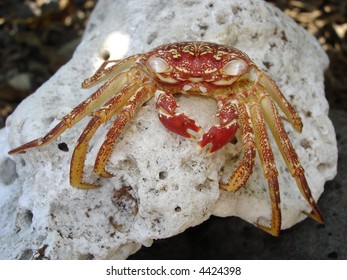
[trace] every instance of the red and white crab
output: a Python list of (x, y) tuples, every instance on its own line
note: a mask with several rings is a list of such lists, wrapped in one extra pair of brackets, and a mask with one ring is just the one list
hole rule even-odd
[[(83, 182), (83, 169), (89, 142), (98, 128), (116, 114), (116, 119), (108, 132), (96, 158), (94, 169), (96, 173), (103, 177), (114, 176), (105, 169), (113, 148), (115, 140), (129, 121), (145, 102), (155, 96), (159, 119), (168, 129), (184, 137), (197, 139), (199, 149), (209, 146), (209, 153), (213, 153), (231, 141), (239, 128), (243, 144), (243, 157), (227, 184), (221, 183), (220, 187), (228, 191), (235, 192), (245, 184), (252, 172), (257, 149), (269, 188), (272, 210), (272, 221), (270, 227), (257, 224), (260, 228), (273, 235), (278, 236), (281, 228), (281, 216), (278, 174), (266, 127), (267, 123), (286, 163), (302, 194), (312, 209), (312, 213), (305, 214), (323, 224), (323, 218), (312, 196), (304, 174), (304, 170), (283, 126), (277, 107), (278, 106), (299, 133), (302, 129), (302, 120), (271, 78), (254, 64), (246, 54), (237, 49), (227, 46), (203, 42), (181, 42), (159, 46), (146, 53), (134, 55), (122, 60), (113, 60), (105, 61), (92, 77), (82, 83), (82, 88), (89, 88), (103, 81), (106, 81), (99, 89), (65, 116), (54, 128), (41, 138), (36, 139), (10, 151), (10, 154), (22, 153), (30, 148), (43, 146), (53, 141), (61, 134), (93, 111), (92, 117), (79, 138), (71, 159), (70, 182), (73, 187), (82, 188), (98, 187), (98, 185)], [(174, 98), (175, 93), (203, 95), (217, 100), (219, 124), (211, 127), (208, 132), (203, 133), (202, 128), (186, 115), (177, 111), (178, 106)]]

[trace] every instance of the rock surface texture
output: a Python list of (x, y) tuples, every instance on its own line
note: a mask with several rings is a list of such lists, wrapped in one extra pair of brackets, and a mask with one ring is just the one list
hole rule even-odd
[[(84, 190), (72, 188), (69, 183), (69, 165), (74, 146), (88, 119), (83, 120), (46, 147), (31, 150), (23, 155), (7, 156), (8, 150), (44, 134), (58, 123), (60, 119), (96, 89), (84, 90), (79, 86), (83, 80), (92, 75), (106, 57), (118, 59), (140, 52), (145, 52), (160, 44), (176, 41), (201, 40), (215, 42), (237, 47), (247, 53), (260, 68), (269, 73), (303, 118), (304, 128), (301, 134), (296, 133), (284, 119), (285, 127), (302, 161), (313, 195), (317, 199), (323, 191), (324, 183), (336, 174), (337, 151), (334, 129), (328, 117), (328, 104), (324, 97), (323, 72), (328, 64), (327, 57), (314, 38), (274, 7), (262, 1), (250, 0), (216, 1), (204, 0), (168, 1), (100, 0), (91, 17), (82, 42), (71, 60), (35, 93), (24, 101), (7, 121), (7, 127), (0, 132), (0, 258), (17, 259), (43, 258), (58, 259), (125, 259), (143, 245), (150, 246), (153, 240), (170, 237), (203, 222), (211, 216), (238, 216), (251, 223), (259, 222), (268, 223), (271, 217), (268, 189), (258, 158), (253, 173), (244, 188), (234, 194), (219, 190), (219, 181), (229, 176), (242, 155), (242, 143), (228, 145), (208, 158), (195, 152), (196, 143), (167, 131), (158, 120), (153, 100), (145, 104), (118, 140), (107, 169), (116, 175), (110, 179), (98, 179), (92, 172), (95, 157), (110, 124), (101, 127), (91, 142), (85, 168), (85, 181), (99, 181), (103, 188)], [(301, 212), (310, 210), (287, 170), (275, 143), (271, 141), (278, 167), (282, 202), (283, 230), (306, 218)], [(206, 129), (213, 123), (217, 107), (214, 100), (181, 95), (178, 99), (182, 107)]]

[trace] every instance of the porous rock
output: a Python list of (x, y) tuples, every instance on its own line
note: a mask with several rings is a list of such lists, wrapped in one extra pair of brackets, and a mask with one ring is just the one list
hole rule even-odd
[[(99, 183), (102, 187), (97, 189), (83, 190), (72, 188), (69, 183), (69, 165), (74, 146), (88, 119), (83, 120), (48, 146), (31, 150), (23, 155), (7, 156), (8, 150), (44, 134), (75, 106), (96, 89), (82, 90), (80, 82), (92, 75), (105, 58), (118, 59), (137, 53), (146, 51), (159, 44), (176, 41), (203, 40), (234, 46), (246, 52), (260, 68), (269, 73), (303, 118), (304, 130), (300, 135), (284, 120), (286, 129), (300, 157), (315, 200), (322, 192), (325, 181), (333, 178), (336, 172), (337, 151), (333, 126), (327, 116), (329, 106), (324, 96), (323, 73), (329, 60), (315, 39), (276, 8), (262, 1), (250, 0), (200, 0), (168, 1), (100, 0), (91, 17), (83, 39), (72, 59), (35, 93), (24, 101), (7, 121), (7, 127), (1, 131), (0, 182), (0, 258), (20, 259), (33, 258), (67, 259), (106, 258), (125, 258), (139, 249), (142, 245), (150, 246), (153, 240), (173, 236), (192, 226), (202, 223), (212, 215), (225, 216), (235, 215), (252, 223), (257, 222), (268, 223), (271, 215), (267, 184), (258, 159), (254, 171), (246, 185), (236, 193), (229, 193), (219, 189), (219, 181), (228, 178), (242, 154), (242, 143), (229, 144), (208, 158), (195, 152), (196, 143), (169, 132), (160, 123), (157, 117), (153, 100), (144, 105), (117, 141), (107, 169), (116, 176), (109, 179), (98, 179), (92, 172), (93, 161), (109, 124), (101, 127), (91, 142), (85, 166), (85, 180)], [(283, 221), (282, 228), (287, 228), (305, 218), (301, 211), (310, 211), (286, 168), (275, 144), (271, 139), (280, 176)], [(189, 96), (179, 96), (179, 104), (206, 129), (215, 121), (216, 105), (214, 100)]]

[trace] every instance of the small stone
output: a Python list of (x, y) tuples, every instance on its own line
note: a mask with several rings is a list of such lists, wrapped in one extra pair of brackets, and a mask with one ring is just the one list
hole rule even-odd
[(31, 84), (30, 73), (21, 73), (14, 76), (8, 80), (9, 85), (18, 90), (23, 92), (27, 92), (30, 91), (31, 87)]

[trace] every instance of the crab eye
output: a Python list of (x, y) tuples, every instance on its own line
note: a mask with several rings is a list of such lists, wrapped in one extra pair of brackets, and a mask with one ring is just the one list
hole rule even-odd
[(227, 63), (224, 67), (224, 72), (229, 75), (232, 76), (237, 76), (241, 75), (247, 70), (248, 66), (247, 62), (241, 59), (236, 59)]
[(150, 57), (147, 61), (147, 67), (151, 70), (156, 73), (162, 73), (166, 71), (169, 67), (166, 61), (163, 59), (162, 58), (153, 56), (154, 57)]

